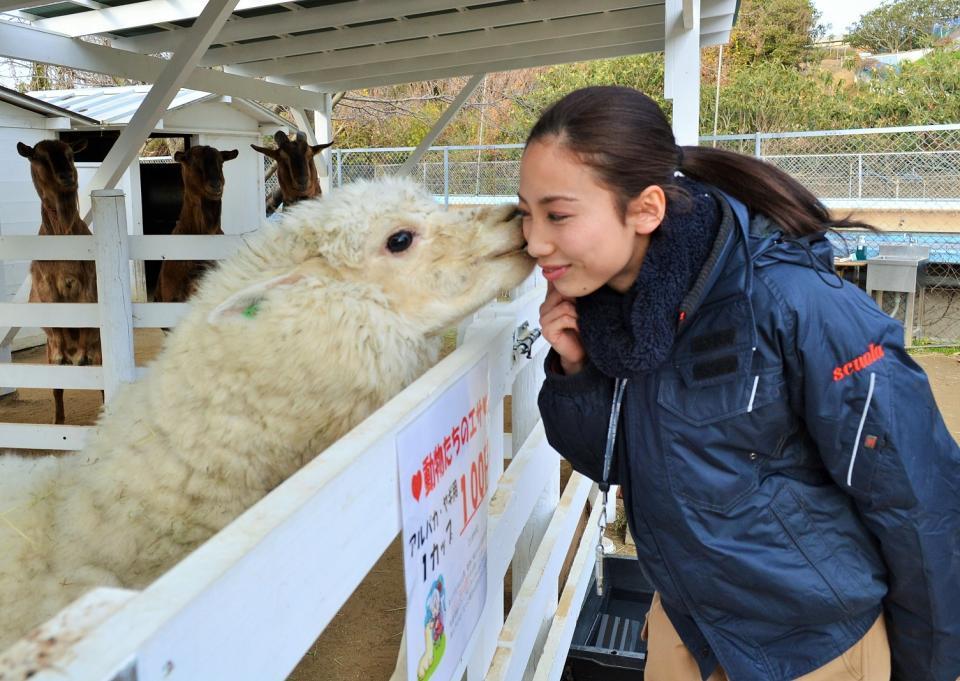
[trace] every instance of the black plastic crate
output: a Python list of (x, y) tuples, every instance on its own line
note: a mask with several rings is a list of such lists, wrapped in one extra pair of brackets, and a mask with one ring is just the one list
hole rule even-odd
[(604, 556), (605, 587), (603, 596), (597, 596), (592, 578), (585, 601), (577, 622), (567, 659), (568, 677), (575, 681), (642, 681), (646, 657), (646, 642), (639, 637), (652, 600), (653, 590), (644, 576), (636, 558), (623, 556)]

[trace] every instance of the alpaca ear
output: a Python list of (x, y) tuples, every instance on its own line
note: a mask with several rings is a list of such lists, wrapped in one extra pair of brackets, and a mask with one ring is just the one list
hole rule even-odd
[(181, 163), (185, 161), (186, 157), (185, 153), (181, 151), (176, 151), (174, 154), (174, 160)]
[(19, 155), (25, 158), (32, 159), (34, 155), (34, 148), (21, 142), (17, 142), (17, 148)]
[(328, 143), (315, 145), (311, 146), (312, 152), (316, 154), (329, 147), (335, 143), (332, 141)]
[(251, 148), (260, 153), (268, 157), (273, 159), (277, 159), (278, 155), (276, 150), (274, 149), (251, 144)]
[(221, 157), (224, 162), (237, 158), (239, 151), (235, 149), (233, 150), (228, 150), (220, 152)]
[(278, 148), (289, 141), (287, 134), (282, 130), (278, 130), (274, 136), (274, 140), (278, 147)]
[(289, 272), (280, 276), (253, 284), (232, 295), (210, 312), (207, 317), (208, 323), (215, 326), (234, 321), (254, 320), (264, 305), (268, 305), (270, 301), (277, 293), (290, 288), (309, 277), (295, 272)]

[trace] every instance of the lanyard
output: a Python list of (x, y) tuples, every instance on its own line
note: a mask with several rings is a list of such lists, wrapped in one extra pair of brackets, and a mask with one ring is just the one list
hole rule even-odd
[(625, 378), (617, 378), (615, 382), (614, 396), (608, 426), (604, 454), (602, 478), (598, 485), (602, 495), (602, 505), (598, 524), (599, 528), (598, 541), (596, 548), (595, 574), (596, 592), (598, 596), (603, 596), (604, 584), (603, 562), (604, 554), (602, 541), (607, 523), (607, 511), (609, 484), (609, 478), (616, 438), (617, 429), (623, 396), (627, 382)]

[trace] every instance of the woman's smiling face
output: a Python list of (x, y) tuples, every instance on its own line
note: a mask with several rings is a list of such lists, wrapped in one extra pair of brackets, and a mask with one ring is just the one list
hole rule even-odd
[(647, 194), (652, 190), (662, 198), (664, 192), (658, 187), (649, 188), (627, 206), (626, 215), (621, 215), (615, 194), (599, 182), (593, 170), (560, 144), (556, 136), (532, 142), (525, 150), (521, 161), (519, 199), (528, 253), (537, 260), (546, 277), (563, 296), (572, 298), (590, 294), (605, 285), (622, 292), (628, 290), (638, 276), (651, 232), (656, 228), (663, 216), (662, 208), (651, 228), (652, 215), (639, 213), (650, 208)]

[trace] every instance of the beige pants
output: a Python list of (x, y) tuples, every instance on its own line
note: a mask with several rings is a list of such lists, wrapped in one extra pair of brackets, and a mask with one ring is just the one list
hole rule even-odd
[[(658, 593), (655, 593), (642, 635), (647, 641), (648, 649), (644, 677), (646, 681), (701, 681), (699, 670), (694, 658), (687, 649), (663, 610)], [(801, 677), (796, 681), (889, 681), (891, 676), (890, 653), (884, 620), (882, 614), (863, 638), (843, 654), (820, 668)], [(729, 681), (722, 668), (718, 668), (706, 681)]]

